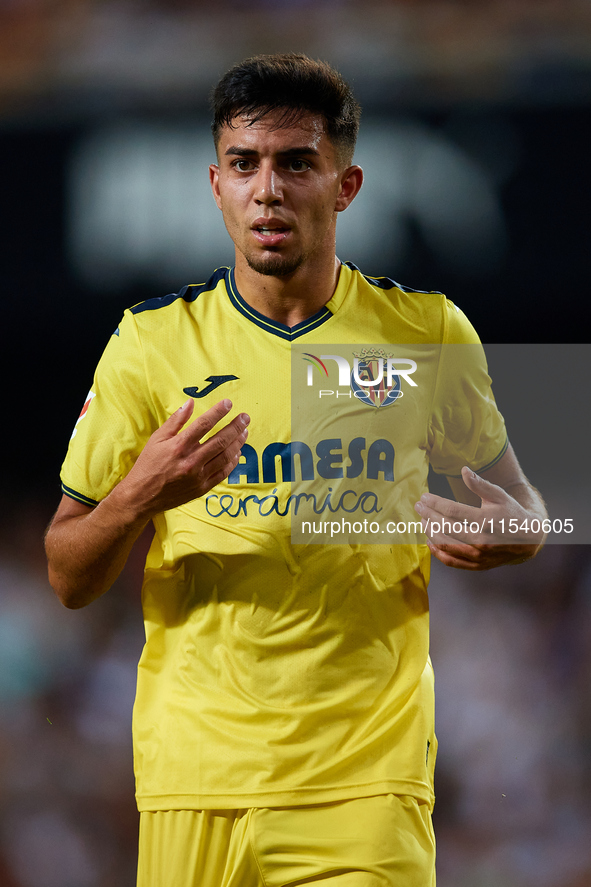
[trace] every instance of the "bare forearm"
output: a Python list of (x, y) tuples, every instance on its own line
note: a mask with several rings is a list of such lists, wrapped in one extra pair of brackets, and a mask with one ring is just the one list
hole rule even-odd
[(49, 580), (59, 599), (66, 607), (74, 609), (88, 605), (109, 589), (122, 571), (133, 545), (148, 522), (149, 516), (132, 511), (119, 488), (115, 488), (112, 493), (95, 508), (76, 514), (74, 508), (60, 508), (46, 535)]

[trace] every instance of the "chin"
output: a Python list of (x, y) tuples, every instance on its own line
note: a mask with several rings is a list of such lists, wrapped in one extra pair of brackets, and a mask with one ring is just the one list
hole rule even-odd
[(302, 265), (302, 256), (288, 257), (277, 254), (264, 257), (245, 257), (250, 268), (258, 273), (267, 276), (286, 277), (292, 275)]

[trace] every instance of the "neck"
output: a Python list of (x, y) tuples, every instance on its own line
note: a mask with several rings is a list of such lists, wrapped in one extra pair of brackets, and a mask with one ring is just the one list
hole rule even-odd
[(289, 327), (293, 327), (317, 313), (331, 298), (337, 286), (341, 264), (334, 254), (318, 268), (312, 263), (307, 263), (290, 275), (279, 277), (264, 275), (253, 270), (246, 262), (241, 254), (237, 254), (235, 273), (237, 287), (241, 295), (250, 306), (265, 316)]

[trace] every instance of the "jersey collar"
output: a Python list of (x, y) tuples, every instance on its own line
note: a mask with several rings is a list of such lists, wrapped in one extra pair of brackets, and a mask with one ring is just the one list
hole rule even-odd
[(293, 341), (320, 326), (331, 318), (342, 298), (336, 303), (335, 298), (341, 287), (342, 268), (336, 291), (331, 300), (316, 313), (293, 327), (289, 327), (265, 316), (249, 305), (241, 296), (236, 285), (234, 268), (229, 268), (226, 273), (226, 287), (229, 298), (234, 307), (248, 320), (266, 331), (288, 341)]

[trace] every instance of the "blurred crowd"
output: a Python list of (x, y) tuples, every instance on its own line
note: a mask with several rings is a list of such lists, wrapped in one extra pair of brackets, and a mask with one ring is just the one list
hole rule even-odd
[(294, 49), (330, 59), (350, 77), (366, 80), (371, 73), (376, 90), (388, 86), (409, 97), (439, 96), (444, 99), (475, 96), (491, 99), (531, 96), (542, 89), (549, 96), (576, 100), (581, 89), (589, 95), (588, 77), (591, 66), (591, 7), (587, 0), (493, 0), (467, 3), (459, 0), (295, 0), (288, 2), (221, 0), (213, 6), (200, 0), (146, 0), (2, 0), (0, 7), (0, 105), (9, 110), (33, 100), (40, 107), (50, 102), (56, 91), (88, 105), (88, 95), (81, 97), (80, 91), (98, 89), (127, 97), (161, 93), (174, 103), (184, 100), (181, 91), (207, 88), (224, 69), (242, 57), (260, 52)]
[(591, 883), (591, 700), (588, 689), (591, 676), (591, 549), (587, 546), (548, 545), (533, 562), (477, 575), (448, 570), (437, 564), (430, 591), (432, 618), (432, 655), (436, 678), (436, 723), (440, 747), (436, 785), (436, 826), (439, 850), (439, 884), (445, 887), (585, 887)]
[(137, 840), (137, 813), (135, 807), (131, 747), (131, 714), (135, 685), (135, 669), (144, 638), (140, 602), (141, 552), (134, 556), (112, 592), (90, 610), (69, 611), (62, 607), (48, 585), (42, 545), (43, 531), (51, 513), (40, 503), (12, 516), (12, 524), (5, 529), (0, 562), (0, 883), (5, 887), (123, 887), (135, 884), (135, 851)]

